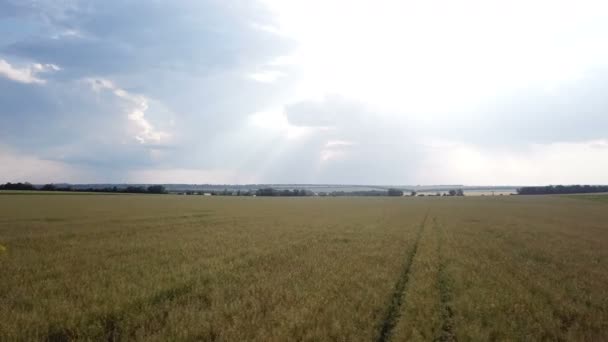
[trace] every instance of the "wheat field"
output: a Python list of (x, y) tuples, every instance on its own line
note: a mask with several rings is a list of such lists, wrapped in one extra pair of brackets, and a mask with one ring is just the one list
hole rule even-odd
[(608, 203), (599, 196), (584, 198), (560, 196), (512, 196), (444, 198), (274, 198), (147, 195), (13, 194), (0, 196), (0, 341), (55, 341), (88, 340), (125, 341), (367, 341), (608, 340)]

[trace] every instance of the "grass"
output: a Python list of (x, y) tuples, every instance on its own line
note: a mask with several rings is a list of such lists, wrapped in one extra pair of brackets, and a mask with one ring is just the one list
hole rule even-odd
[(580, 199), (583, 199), (595, 201), (608, 203), (608, 194), (595, 194), (575, 195), (569, 195), (568, 197)]
[(515, 196), (486, 198), (213, 198), (198, 196), (101, 195), (103, 196), (0, 195), (0, 295), (0, 340), (144, 340), (365, 341), (442, 340), (608, 340), (608, 263), (608, 211), (603, 204), (558, 196)]

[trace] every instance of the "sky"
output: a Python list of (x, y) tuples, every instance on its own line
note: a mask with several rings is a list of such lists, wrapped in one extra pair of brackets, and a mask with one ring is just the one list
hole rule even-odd
[(528, 185), (608, 183), (608, 5), (606, 1), (513, 0), (410, 1), (402, 0), (247, 0), (155, 1), (149, 0), (0, 0), (0, 182), (28, 181), (34, 183), (260, 183)]

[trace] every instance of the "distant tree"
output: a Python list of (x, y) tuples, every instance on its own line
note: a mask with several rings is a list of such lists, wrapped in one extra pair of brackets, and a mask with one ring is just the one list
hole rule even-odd
[[(292, 190), (288, 189), (284, 189), (280, 190), (268, 187), (269, 188), (263, 188), (256, 190), (255, 195), (258, 196), (280, 196), (284, 197), (305, 196), (311, 196), (315, 194), (311, 191), (303, 189), (294, 189)], [(247, 196), (251, 196), (251, 192), (247, 192)]]
[(456, 192), (456, 196), (464, 196), (464, 194), (463, 189), (457, 189)]
[(398, 189), (393, 188), (389, 188), (391, 189), (388, 189), (388, 196), (403, 196), (403, 191)]
[(153, 185), (147, 187), (147, 192), (155, 194), (163, 194), (167, 192), (164, 186), (160, 185)]
[(261, 188), (263, 189), (258, 189), (256, 192), (256, 196), (277, 196), (278, 194), (278, 193), (275, 189), (271, 188)]
[(53, 184), (45, 184), (41, 189), (41, 190), (46, 191), (54, 191), (56, 190), (56, 186)]
[(449, 190), (448, 194), (450, 195), (448, 196), (456, 196), (457, 193), (456, 190), (452, 190), (454, 189), (450, 190)]
[(31, 184), (27, 182), (21, 183), (22, 182), (14, 183), (8, 182), (1, 187), (1, 189), (8, 190), (35, 190), (35, 187)]
[(548, 185), (550, 186), (529, 187), (525, 187), (517, 189), (517, 194), (522, 195), (532, 195), (555, 194), (563, 194), (586, 193), (591, 193), (608, 192), (608, 186), (604, 185), (567, 185), (569, 186), (557, 185), (558, 186)]
[(313, 196), (316, 194), (313, 191), (305, 189), (300, 189), (299, 192), (299, 196)]
[(416, 196), (417, 194), (417, 192), (415, 191), (411, 191), (410, 196)]
[(121, 192), (128, 193), (146, 193), (147, 191), (147, 189), (142, 186), (127, 186), (126, 188), (121, 191)]

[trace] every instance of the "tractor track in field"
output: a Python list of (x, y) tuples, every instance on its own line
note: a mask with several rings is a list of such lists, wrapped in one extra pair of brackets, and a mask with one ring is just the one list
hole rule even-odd
[(400, 275), (396, 283), (391, 296), (390, 302), (385, 315), (382, 321), (378, 338), (375, 340), (378, 342), (385, 342), (389, 341), (393, 330), (398, 322), (400, 309), (405, 299), (405, 295), (404, 291), (408, 283), (410, 270), (417, 252), (418, 247), (428, 216), (428, 210), (417, 232), (416, 240), (404, 264)]
[(433, 218), (433, 225), (436, 231), (438, 240), (437, 247), (437, 254), (439, 258), (438, 275), (438, 284), (440, 299), (440, 314), (441, 320), (440, 335), (434, 340), (442, 342), (453, 342), (457, 340), (454, 330), (454, 325), (453, 321), (454, 313), (450, 303), (452, 299), (452, 289), (451, 280), (446, 271), (446, 260), (442, 252), (442, 247), (444, 239), (444, 234), (442, 228), (435, 218)]

